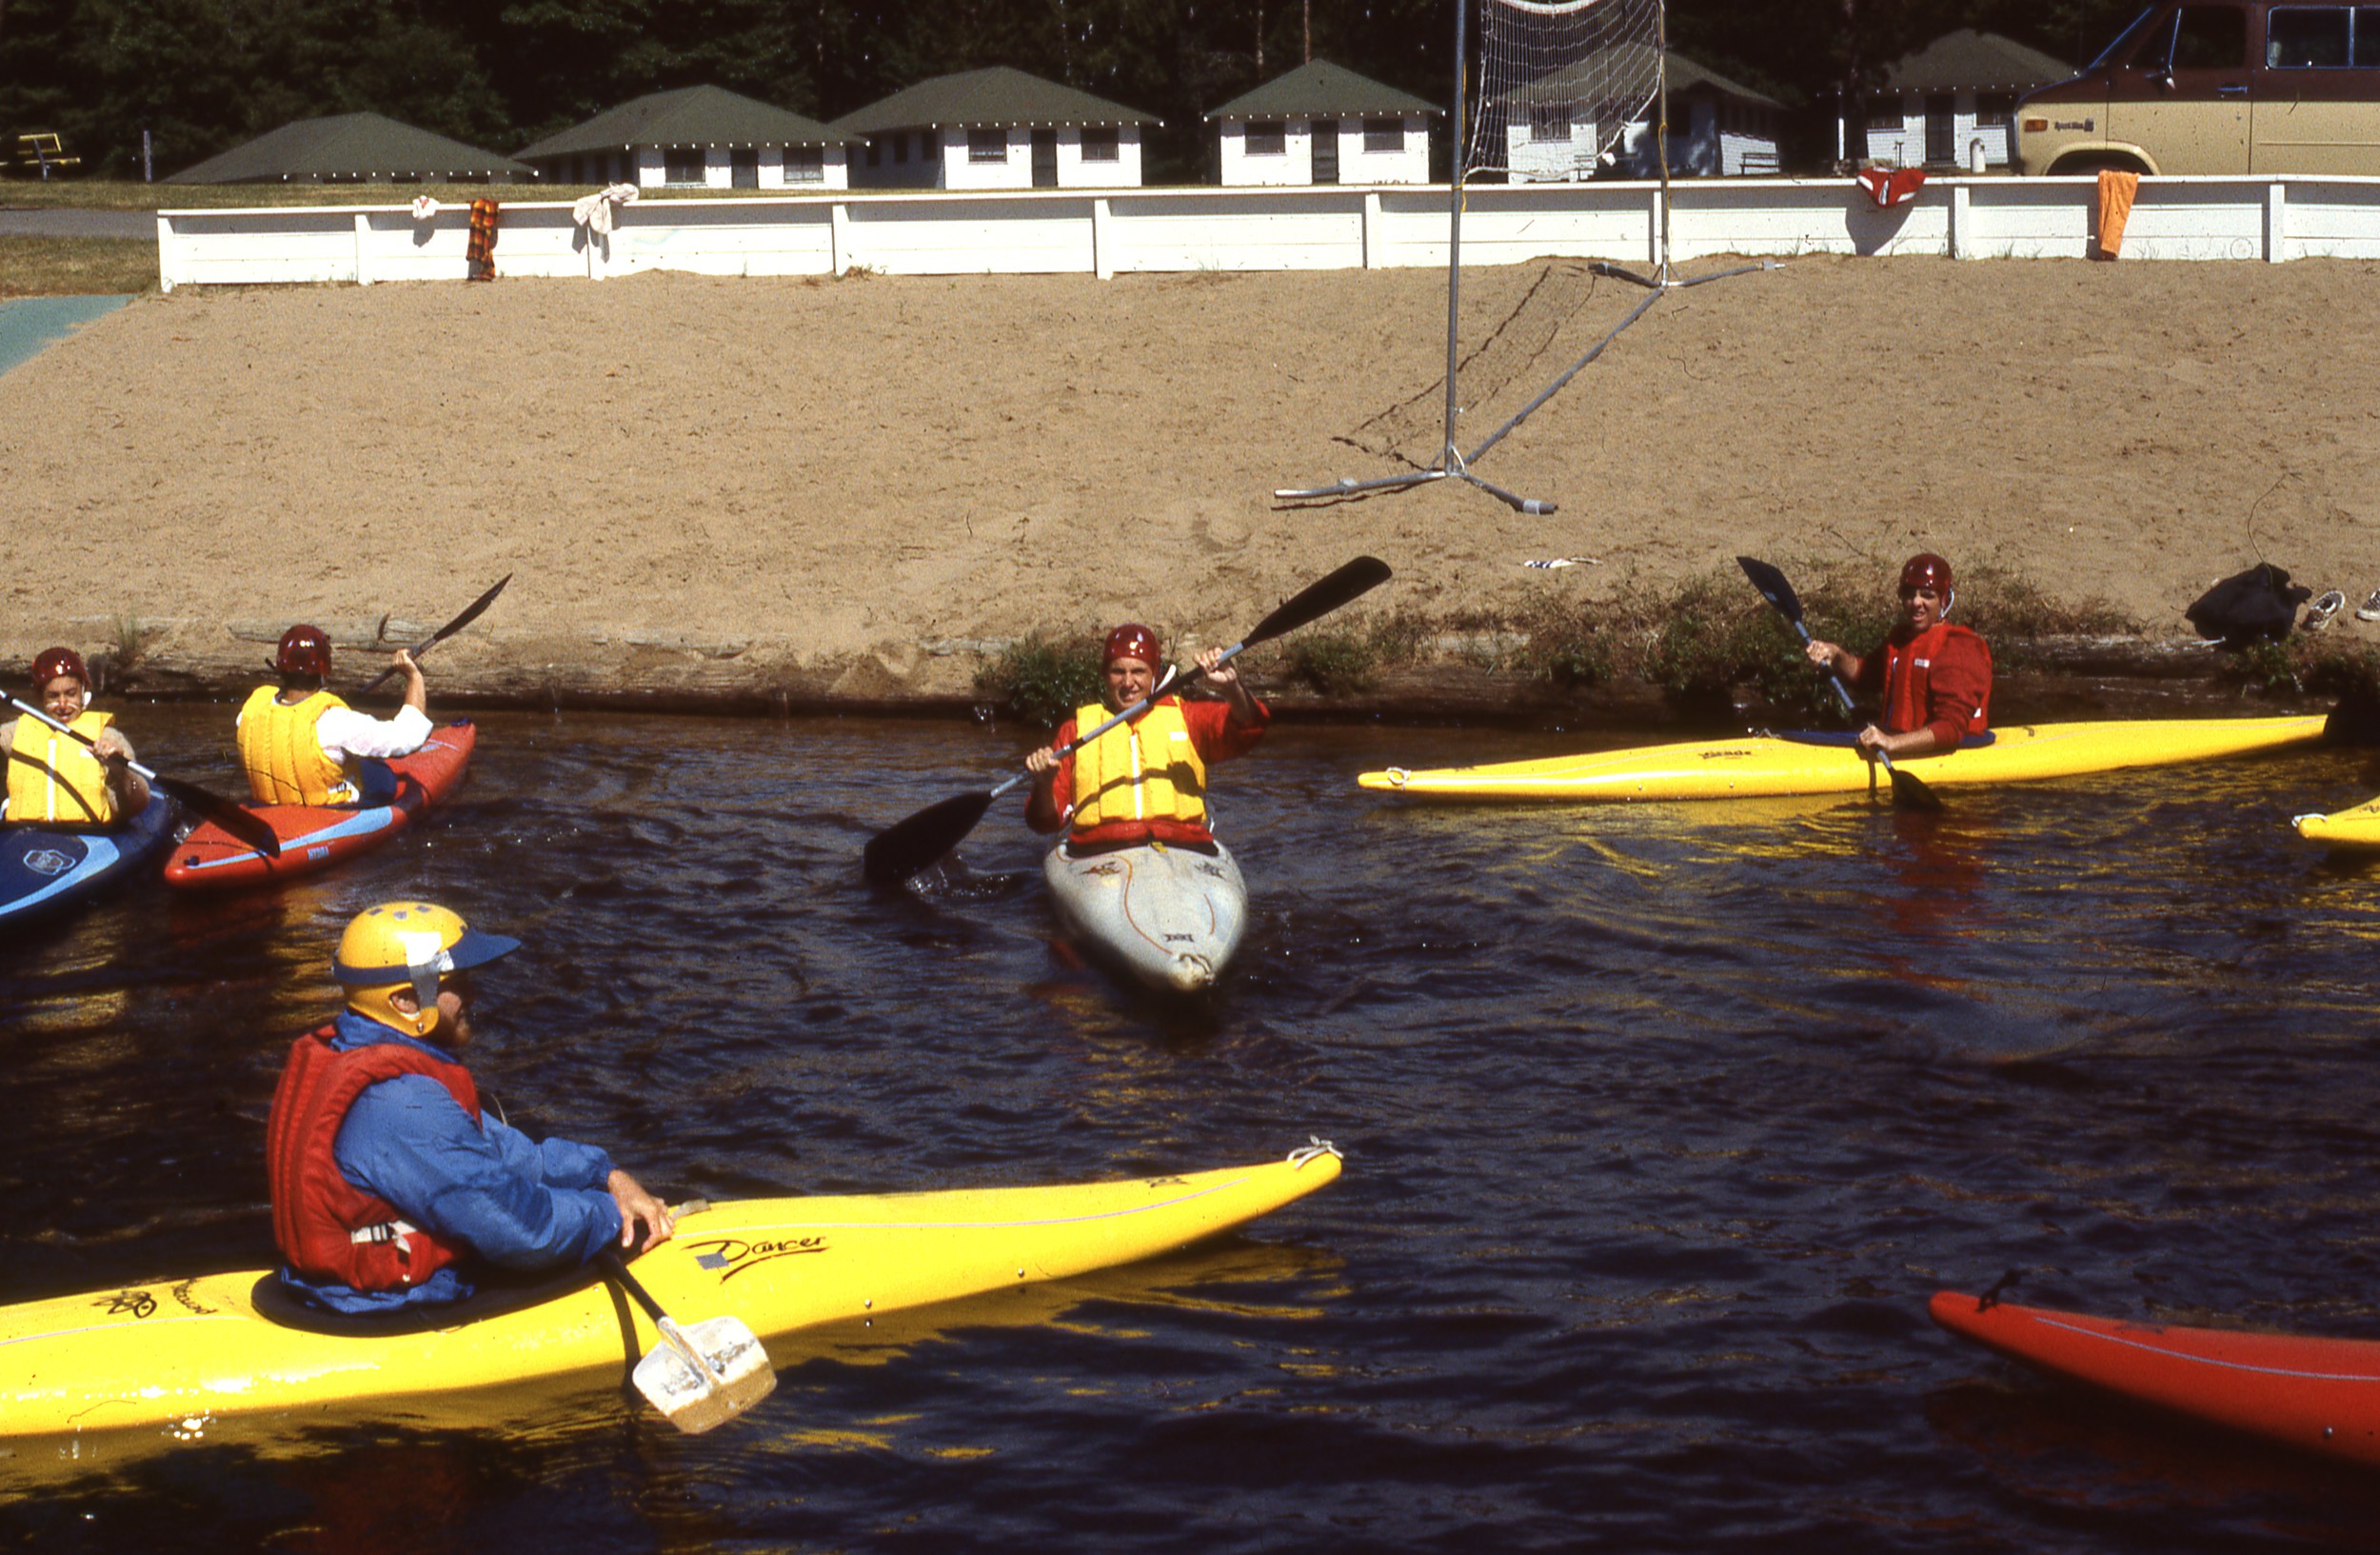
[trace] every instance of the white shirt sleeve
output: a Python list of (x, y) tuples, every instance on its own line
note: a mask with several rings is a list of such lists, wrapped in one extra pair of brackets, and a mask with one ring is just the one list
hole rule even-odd
[(342, 763), (347, 756), (386, 759), (408, 755), (418, 750), (432, 733), (432, 724), (424, 712), (405, 705), (392, 719), (383, 720), (349, 708), (330, 708), (318, 716), (315, 728), (317, 740), (327, 758)]

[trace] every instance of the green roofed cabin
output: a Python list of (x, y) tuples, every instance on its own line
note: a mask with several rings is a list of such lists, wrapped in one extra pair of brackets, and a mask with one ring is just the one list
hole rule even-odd
[(295, 121), (169, 176), (165, 182), (184, 185), (259, 183), (506, 183), (529, 181), (535, 174), (525, 163), (367, 111)]
[(1226, 186), (1423, 184), (1429, 177), (1429, 121), (1441, 111), (1424, 100), (1319, 59), (1292, 70), (1216, 109), (1204, 117), (1218, 126), (1220, 183)]
[(521, 150), (516, 155), (550, 182), (594, 186), (626, 182), (647, 189), (688, 188), (775, 189), (845, 189), (849, 185), (846, 150), (854, 138), (813, 119), (715, 86), (704, 85), (643, 95)]
[(1844, 126), (1837, 155), (1849, 145), (1870, 161), (1904, 167), (1927, 166), (1977, 171), (2009, 165), (2013, 106), (2020, 93), (2070, 78), (2074, 70), (2056, 57), (1995, 33), (1962, 29), (1944, 35), (1889, 67), (1880, 88), (1867, 96), (1863, 126)]
[(1141, 130), (1161, 123), (1154, 116), (1007, 67), (995, 67), (924, 80), (835, 121), (835, 129), (866, 141), (851, 173), (854, 187), (972, 189), (1139, 187), (1141, 183)]

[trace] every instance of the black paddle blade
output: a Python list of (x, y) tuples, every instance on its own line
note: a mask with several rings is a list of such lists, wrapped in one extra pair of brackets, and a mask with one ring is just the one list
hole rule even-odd
[(1755, 558), (1737, 556), (1736, 562), (1756, 589), (1791, 622), (1799, 623), (1803, 614), (1801, 604), (1790, 583), (1778, 568)]
[[(514, 574), (507, 573), (462, 612), (429, 637), (408, 650), (417, 657), (438, 643), (447, 639), (476, 620), (505, 588)], [(360, 697), (375, 690), (397, 672), (392, 665), (355, 693)]]
[(1925, 812), (1941, 812), (1944, 808), (1943, 803), (1929, 786), (1900, 767), (1895, 766), (1889, 770), (1894, 802), (1897, 807)]
[(875, 884), (897, 884), (928, 867), (950, 851), (978, 825), (993, 801), (993, 793), (985, 790), (948, 798), (916, 813), (879, 833), (864, 846), (863, 860), (864, 876)]
[(1311, 585), (1272, 611), (1240, 640), (1243, 647), (1252, 647), (1291, 631), (1339, 608), (1389, 580), (1393, 575), (1389, 566), (1377, 558), (1361, 555)]
[(198, 786), (158, 774), (149, 780), (154, 787), (248, 846), (269, 857), (278, 857), (281, 851), (280, 840), (271, 827), (254, 813)]

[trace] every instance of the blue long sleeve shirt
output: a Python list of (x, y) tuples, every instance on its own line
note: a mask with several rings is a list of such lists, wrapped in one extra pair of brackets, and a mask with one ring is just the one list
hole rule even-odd
[[(335, 1138), (333, 1156), (347, 1181), (392, 1205), (407, 1222), (471, 1249), (479, 1260), (503, 1268), (526, 1272), (579, 1266), (618, 1239), (622, 1226), (621, 1213), (606, 1186), (614, 1163), (603, 1150), (558, 1138), (537, 1143), (487, 1112), (476, 1123), (441, 1084), (426, 1075), (404, 1075), (369, 1086), (353, 1102)], [(284, 1268), (283, 1281), (310, 1300), (341, 1312), (370, 1313), (461, 1300), (475, 1288), (462, 1265), (452, 1265), (412, 1287), (367, 1293), (338, 1283), (316, 1284)], [(458, 1062), (444, 1050), (351, 1012), (340, 1015), (331, 1047), (342, 1051), (381, 1042), (408, 1045), (446, 1063)]]

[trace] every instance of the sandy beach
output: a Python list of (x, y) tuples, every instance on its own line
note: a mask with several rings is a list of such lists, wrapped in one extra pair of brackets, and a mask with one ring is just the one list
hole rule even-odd
[[(2026, 577), (2060, 600), (2104, 599), (2151, 640), (2188, 635), (2180, 610), (2213, 580), (2266, 557), (2355, 603), (2380, 584), (2379, 265), (2358, 262), (2170, 264), (1816, 258), (1671, 294), (1479, 466), (1482, 475), (1561, 509), (1528, 517), (1459, 484), (1300, 509), (1276, 503), (1273, 488), (1389, 473), (1436, 455), (1443, 366), (1444, 275), (1431, 271), (768, 281), (648, 275), (614, 282), (182, 290), (135, 302), (0, 379), (0, 452), (17, 552), (0, 618), (0, 662), (15, 667), (50, 641), (140, 649), (136, 687), (167, 689), (246, 680), (290, 620), (314, 619), (347, 645), (423, 634), (502, 574), (516, 574), (501, 605), (430, 662), (435, 684), (495, 694), (653, 692), (863, 703), (963, 696), (986, 649), (1021, 635), (1143, 616), (1182, 646), (1230, 640), (1283, 595), (1359, 551), (1397, 568), (1378, 604), (1452, 622), (1498, 620), (1547, 599), (1667, 588), (1749, 550), (1792, 568), (1874, 564), (1880, 595), (1898, 558), (1920, 547)], [(1608, 331), (1643, 293), (1570, 262), (1476, 271), (1464, 283), (1466, 448)], [(1562, 555), (1597, 562), (1548, 573), (1519, 564)]]

